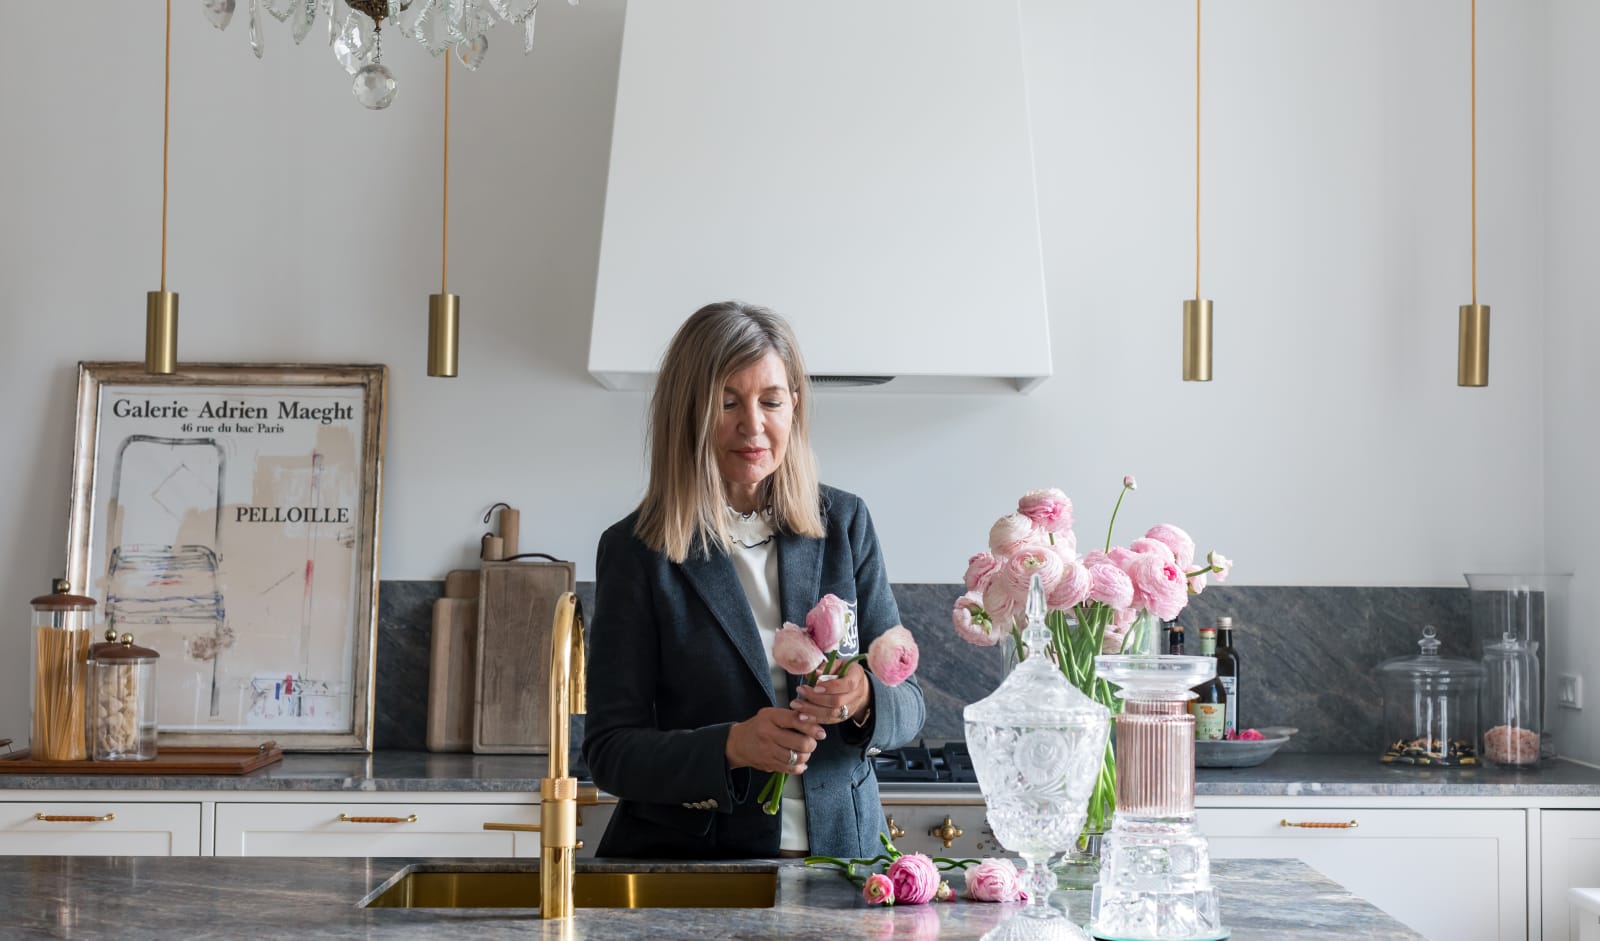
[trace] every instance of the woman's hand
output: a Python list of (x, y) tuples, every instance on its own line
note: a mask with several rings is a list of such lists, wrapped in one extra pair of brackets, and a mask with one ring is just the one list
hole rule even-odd
[(860, 719), (871, 705), (872, 688), (866, 672), (859, 663), (852, 663), (841, 677), (821, 681), (815, 687), (802, 685), (797, 688), (799, 699), (790, 706), (794, 711), (815, 716), (822, 724), (835, 724), (849, 718)]
[(731, 726), (725, 748), (729, 769), (747, 767), (762, 771), (798, 774), (806, 771), (808, 758), (826, 734), (811, 711), (766, 707), (749, 719)]

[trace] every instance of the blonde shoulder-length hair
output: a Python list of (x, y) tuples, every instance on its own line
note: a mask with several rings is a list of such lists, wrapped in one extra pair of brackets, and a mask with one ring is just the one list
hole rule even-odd
[(794, 331), (784, 319), (766, 308), (730, 301), (709, 304), (692, 314), (674, 335), (663, 358), (651, 402), (649, 436), (650, 472), (635, 531), (644, 544), (681, 563), (694, 547), (708, 555), (713, 547), (729, 550), (733, 541), (727, 523), (724, 483), (718, 467), (714, 439), (724, 388), (730, 376), (761, 361), (769, 352), (778, 355), (788, 375), (793, 412), (785, 456), (779, 468), (762, 483), (764, 501), (772, 508), (774, 528), (815, 538), (823, 535), (818, 478), (808, 433), (810, 387)]

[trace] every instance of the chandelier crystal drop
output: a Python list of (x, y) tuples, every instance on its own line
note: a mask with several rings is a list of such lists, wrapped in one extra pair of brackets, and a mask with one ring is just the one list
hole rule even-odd
[[(336, 60), (354, 79), (352, 93), (365, 107), (376, 110), (386, 108), (393, 100), (398, 85), (392, 71), (382, 63), (382, 33), (387, 27), (427, 48), (434, 57), (449, 51), (469, 70), (477, 70), (484, 61), (489, 47), (488, 32), (501, 22), (521, 29), (523, 52), (532, 52), (538, 0), (199, 0), (207, 20), (220, 31), (227, 28), (240, 2), (247, 5), (251, 49), (259, 59), (264, 53), (263, 11), (280, 22), (290, 22), (293, 41), (299, 45), (311, 32), (319, 17), (326, 21), (328, 41)], [(580, 0), (567, 0), (574, 7)]]

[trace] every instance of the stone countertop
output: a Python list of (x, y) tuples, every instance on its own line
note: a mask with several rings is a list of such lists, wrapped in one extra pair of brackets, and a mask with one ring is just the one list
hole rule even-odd
[[(126, 790), (384, 792), (536, 792), (547, 765), (544, 756), (507, 756), (388, 751), (367, 755), (290, 754), (276, 764), (243, 776), (175, 776), (0, 774), (0, 789), (103, 789)], [(1563, 761), (1546, 762), (1533, 772), (1490, 768), (1460, 769), (1403, 769), (1384, 765), (1370, 754), (1278, 753), (1256, 768), (1197, 770), (1197, 796), (1482, 797), (1588, 797), (1600, 800), (1600, 769)], [(884, 784), (884, 797), (936, 794), (962, 803), (979, 800), (977, 785)]]
[[(968, 902), (882, 908), (866, 906), (853, 886), (834, 872), (780, 864), (776, 906), (770, 909), (581, 909), (570, 919), (546, 922), (522, 909), (431, 910), (365, 909), (358, 904), (412, 864), (430, 870), (457, 868), (527, 871), (531, 864), (502, 861), (431, 861), (396, 859), (0, 857), (0, 911), (5, 911), (5, 937), (132, 941), (180, 937), (192, 940), (313, 936), (328, 940), (388, 938), (573, 941), (585, 939), (736, 938), (812, 941), (817, 938), (977, 939), (1018, 907)], [(1293, 860), (1220, 860), (1214, 863), (1214, 881), (1222, 895), (1221, 913), (1234, 941), (1336, 939), (1417, 939), (1423, 937), (1304, 864)], [(1080, 922), (1088, 917), (1088, 892), (1065, 892), (1051, 898)], [(581, 869), (604, 869), (605, 863), (579, 864)], [(720, 864), (723, 870), (763, 865)]]

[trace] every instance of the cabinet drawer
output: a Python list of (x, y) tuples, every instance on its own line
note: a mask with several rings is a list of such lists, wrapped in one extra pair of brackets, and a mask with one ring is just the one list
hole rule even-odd
[(30, 801), (0, 802), (0, 855), (200, 856), (202, 807), (200, 803), (103, 801), (80, 802)]
[(1526, 880), (1526, 816), (1523, 810), (1478, 809), (1434, 810), (1303, 807), (1254, 809), (1201, 808), (1196, 820), (1209, 841), (1212, 858), (1297, 857), (1430, 938), (1502, 940), (1523, 938), (1527, 935)]
[(421, 856), (536, 857), (540, 846), (538, 832), (484, 831), (483, 824), (493, 822), (525, 824), (538, 823), (539, 809), (536, 804), (344, 803), (286, 803), (220, 802), (216, 803), (215, 852), (216, 856), (288, 856), (311, 857)]

